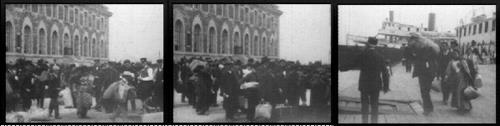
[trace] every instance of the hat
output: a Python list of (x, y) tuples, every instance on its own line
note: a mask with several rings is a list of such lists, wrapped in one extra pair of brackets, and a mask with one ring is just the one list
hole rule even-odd
[(142, 62), (146, 62), (148, 60), (145, 58), (140, 58), (141, 63)]
[(373, 45), (377, 45), (378, 41), (375, 37), (369, 37), (368, 39), (368, 43)]
[(130, 60), (126, 59), (125, 61), (124, 59), (124, 63), (130, 63)]

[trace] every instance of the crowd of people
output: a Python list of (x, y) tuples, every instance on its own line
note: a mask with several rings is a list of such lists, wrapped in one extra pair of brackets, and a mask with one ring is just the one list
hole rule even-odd
[[(132, 111), (136, 110), (135, 102), (137, 98), (143, 103), (142, 112), (163, 111), (163, 60), (159, 60), (154, 64), (150, 62), (145, 58), (141, 58), (139, 63), (133, 63), (126, 59), (123, 63), (110, 61), (101, 63), (97, 61), (92, 65), (87, 66), (76, 63), (72, 64), (67, 64), (57, 63), (55, 59), (53, 64), (41, 58), (35, 63), (29, 60), (19, 59), (14, 63), (7, 63), (6, 76), (6, 112), (27, 111), (32, 107), (32, 103), (36, 103), (36, 107), (41, 108), (45, 108), (44, 104), (46, 96), (50, 98), (48, 109), (49, 113), (48, 116), (51, 117), (53, 112), (55, 118), (62, 118), (59, 114), (59, 106), (62, 102), (68, 108), (76, 108), (78, 117), (81, 118), (88, 118), (87, 113), (90, 109), (108, 113), (115, 113), (112, 118), (116, 118), (129, 109), (127, 103), (130, 102)], [(94, 108), (91, 108), (93, 99), (96, 101)], [(63, 93), (63, 91), (68, 91), (68, 93)]]
[(256, 106), (262, 103), (266, 103), (271, 105), (273, 110), (279, 105), (294, 106), (300, 106), (298, 101), (306, 102), (306, 90), (310, 88), (310, 106), (314, 108), (320, 108), (331, 104), (331, 73), (329, 65), (323, 65), (319, 62), (302, 65), (298, 62), (279, 60), (273, 60), (263, 57), (259, 62), (249, 58), (246, 64), (239, 60), (234, 60), (230, 57), (220, 59), (216, 59), (197, 57), (192, 57), (188, 59), (184, 57), (178, 62), (174, 62), (174, 85), (175, 89), (178, 93), (182, 93), (181, 97), (181, 101), (185, 103), (187, 98), (188, 105), (193, 105), (193, 107), (199, 115), (208, 115), (209, 107), (218, 107), (217, 98), (219, 94), (223, 99), (222, 107), (226, 110), (226, 119), (230, 121), (236, 121), (235, 116), (238, 112), (245, 113), (248, 121), (255, 121), (254, 117)]
[[(474, 40), (469, 43), (460, 46), (457, 41), (452, 41), (449, 43), (440, 43), (439, 47), (440, 50), (437, 62), (437, 66), (435, 78), (439, 80), (440, 82), (442, 97), (442, 101), (444, 105), (450, 104), (452, 108), (457, 108), (457, 111), (462, 114), (468, 113), (472, 108), (471, 100), (475, 98), (470, 98), (464, 93), (466, 89), (470, 87), (475, 90), (479, 88), (476, 80), (480, 79), (478, 64), (495, 64), (496, 54), (494, 47), (492, 48), (483, 43), (479, 44)], [(405, 51), (406, 62), (404, 63), (407, 72), (411, 72), (412, 65), (414, 65), (411, 59), (414, 54), (408, 51)], [(429, 109), (432, 110), (432, 103), (428, 102)]]

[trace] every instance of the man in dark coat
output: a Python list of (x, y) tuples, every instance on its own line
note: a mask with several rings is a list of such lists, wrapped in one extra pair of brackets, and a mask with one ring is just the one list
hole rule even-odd
[(407, 73), (411, 72), (412, 68), (412, 60), (409, 58), (412, 57), (413, 54), (412, 53), (408, 48), (406, 45), (404, 48), (404, 55), (403, 55), (405, 60), (404, 63), (406, 70), (406, 72), (409, 72)]
[(54, 115), (56, 119), (60, 119), (59, 114), (59, 105), (58, 101), (59, 91), (61, 91), (62, 90), (59, 76), (59, 69), (57, 68), (53, 69), (52, 69), (51, 73), (48, 76), (48, 80), (47, 85), (48, 83), (48, 89), (47, 89), (49, 97), (50, 97), (49, 112), (49, 117), (51, 116), (52, 112), (53, 111), (54, 111)]
[(211, 106), (216, 107), (218, 106), (217, 101), (217, 93), (219, 89), (219, 85), (221, 85), (222, 81), (222, 70), (221, 65), (223, 64), (215, 63), (210, 67), (211, 76), (212, 75), (215, 79), (212, 84), (211, 88), (212, 92), (209, 97), (210, 98), (210, 102)]
[(208, 110), (210, 105), (210, 101), (209, 96), (211, 93), (211, 87), (212, 80), (209, 74), (207, 73), (206, 68), (200, 65), (201, 66), (197, 66), (193, 71), (195, 74), (192, 78), (191, 76), (191, 80), (193, 80), (195, 84), (195, 91), (196, 99), (195, 108), (198, 115), (208, 115), (208, 113), (206, 113)]
[(438, 76), (438, 64), (439, 52), (439, 47), (430, 40), (423, 38), (417, 34), (413, 34), (409, 41), (412, 43), (421, 44), (428, 44), (423, 46), (420, 48), (415, 48), (411, 50), (415, 55), (411, 58), (414, 62), (414, 66), (413, 77), (418, 77), (418, 81), (420, 86), (421, 95), (423, 103), (424, 115), (429, 115), (433, 110), (433, 106), (430, 94), (430, 91), (434, 77)]
[(288, 84), (286, 93), (287, 95), (288, 104), (293, 106), (297, 106), (299, 102), (299, 91), (298, 93), (299, 85), (299, 75), (296, 70), (296, 68), (295, 66), (291, 66), (289, 70), (286, 77), (287, 84), (287, 86)]
[(450, 89), (454, 87), (450, 87), (451, 85), (445, 82), (444, 78), (446, 74), (445, 73), (448, 64), (451, 60), (451, 56), (450, 56), (452, 49), (447, 46), (447, 43), (442, 43), (440, 56), (439, 61), (439, 76), (437, 76), (441, 78), (441, 91), (443, 94), (443, 102), (446, 106), (449, 97), (452, 92)]
[(230, 121), (234, 120), (234, 115), (236, 111), (239, 106), (238, 99), (240, 93), (239, 84), (240, 86), (239, 81), (242, 75), (241, 71), (236, 66), (232, 66), (231, 62), (227, 62), (223, 68), (222, 70), (221, 77), (221, 90), (220, 95), (224, 98), (223, 105), (224, 110), (225, 108), (226, 114), (226, 119), (230, 120)]
[[(368, 122), (368, 113), (369, 108), (368, 107), (370, 103), (371, 107), (371, 123), (377, 123), (378, 119), (378, 107), (379, 93), (382, 89), (386, 93), (389, 89), (389, 84), (387, 80), (389, 74), (385, 64), (383, 56), (377, 51), (375, 49), (377, 43), (377, 39), (373, 37), (369, 37), (366, 49), (356, 58), (355, 62), (351, 63), (347, 66), (343, 67), (340, 67), (342, 71), (355, 68), (360, 68), (359, 89), (361, 93), (361, 97), (362, 109), (361, 107), (362, 115), (362, 120), (364, 124)], [(383, 76), (383, 78), (380, 77)]]
[(196, 98), (194, 92), (194, 84), (189, 79), (193, 74), (193, 73), (188, 66), (189, 63), (187, 62), (183, 62), (185, 63), (181, 63), (180, 70), (180, 77), (182, 82), (180, 82), (181, 87), (182, 91), (181, 101), (184, 102), (186, 97), (188, 98), (188, 102), (190, 105), (194, 105), (196, 100), (194, 99)]
[(276, 83), (275, 74), (272, 70), (271, 68), (272, 64), (267, 61), (263, 60), (263, 64), (258, 67), (257, 70), (257, 75), (259, 79), (259, 83), (260, 87), (259, 88), (259, 92), (264, 100), (265, 101), (270, 103), (273, 108), (279, 103), (280, 99), (279, 85)]

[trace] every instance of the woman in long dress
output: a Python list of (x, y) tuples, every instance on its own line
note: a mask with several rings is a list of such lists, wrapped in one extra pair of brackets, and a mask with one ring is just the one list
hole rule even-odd
[(450, 84), (454, 86), (452, 99), (451, 104), (452, 107), (457, 108), (457, 111), (461, 114), (467, 113), (468, 112), (472, 109), (472, 105), (469, 98), (468, 100), (464, 95), (464, 90), (469, 86), (474, 86), (473, 83), (473, 77), (474, 79), (477, 73), (477, 67), (473, 62), (472, 60), (459, 57), (457, 52), (453, 52), (452, 55), (453, 58), (448, 65), (447, 69), (446, 70), (446, 75), (445, 79), (446, 79), (448, 84)]

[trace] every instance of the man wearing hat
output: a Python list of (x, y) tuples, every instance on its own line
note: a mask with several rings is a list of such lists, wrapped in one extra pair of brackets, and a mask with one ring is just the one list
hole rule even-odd
[[(379, 93), (382, 89), (385, 93), (389, 91), (388, 76), (388, 71), (384, 62), (384, 58), (379, 52), (375, 50), (377, 43), (377, 39), (373, 37), (369, 37), (367, 45), (365, 50), (359, 55), (355, 61), (351, 63), (346, 66), (340, 68), (341, 71), (345, 71), (356, 68), (360, 68), (359, 88), (358, 88), (361, 93), (361, 99), (362, 109), (361, 107), (362, 115), (362, 119), (363, 123), (368, 123), (369, 104), (371, 107), (371, 123), (377, 123), (378, 119), (378, 107)], [(380, 77), (383, 76), (383, 78)]]

